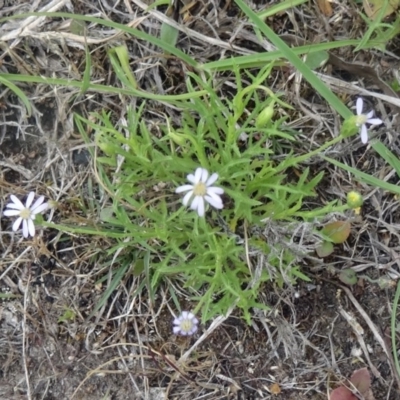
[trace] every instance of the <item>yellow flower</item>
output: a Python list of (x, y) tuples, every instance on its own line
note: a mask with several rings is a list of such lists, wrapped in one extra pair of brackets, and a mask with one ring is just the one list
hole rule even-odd
[(347, 204), (350, 208), (355, 209), (359, 208), (362, 206), (363, 202), (363, 198), (361, 194), (355, 191), (352, 191), (347, 194)]

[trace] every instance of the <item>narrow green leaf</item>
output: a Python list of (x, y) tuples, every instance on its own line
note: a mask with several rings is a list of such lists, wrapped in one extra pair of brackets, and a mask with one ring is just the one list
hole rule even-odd
[(22, 90), (20, 89), (14, 84), (7, 79), (8, 74), (0, 74), (0, 83), (4, 84), (7, 87), (12, 91), (19, 97), (26, 107), (28, 116), (30, 116), (32, 111), (30, 102), (29, 100)]
[[(112, 280), (109, 285), (106, 289), (96, 305), (94, 307), (87, 319), (88, 319), (92, 318), (99, 309), (104, 306), (108, 299), (115, 289), (119, 286), (121, 281), (123, 277), (127, 271), (130, 265), (129, 263), (125, 263), (125, 265), (120, 266), (114, 273), (113, 279)], [(111, 270), (110, 273), (112, 273)]]
[(90, 86), (91, 68), (91, 60), (90, 51), (87, 45), (86, 40), (86, 35), (85, 37), (85, 68), (82, 83), (82, 85), (80, 93), (83, 94), (88, 90)]
[(378, 141), (372, 144), (372, 146), (387, 163), (394, 169), (395, 169), (398, 176), (400, 179), (400, 161), (398, 157), (394, 154), (382, 143)]
[(327, 161), (353, 174), (357, 178), (361, 181), (376, 187), (379, 187), (383, 189), (396, 194), (400, 194), (400, 187), (396, 185), (388, 183), (363, 172), (359, 171), (359, 170), (342, 163), (336, 160), (332, 159), (328, 157), (322, 157)]

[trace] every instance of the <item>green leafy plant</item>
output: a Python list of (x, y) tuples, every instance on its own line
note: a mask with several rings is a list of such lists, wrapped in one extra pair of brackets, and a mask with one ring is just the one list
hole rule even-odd
[[(112, 114), (104, 112), (95, 114), (88, 120), (76, 114), (76, 125), (86, 141), (95, 145), (89, 148), (92, 153), (97, 179), (102, 191), (110, 197), (109, 206), (98, 210), (98, 218), (84, 227), (58, 226), (65, 231), (90, 233), (116, 239), (116, 245), (106, 251), (110, 258), (118, 261), (111, 280), (94, 312), (103, 305), (124, 276), (134, 269), (136, 274), (143, 275), (142, 288), (146, 287), (153, 299), (159, 285), (170, 280), (178, 282), (185, 288), (194, 304), (194, 313), (200, 312), (204, 321), (226, 312), (233, 304), (240, 309), (245, 319), (249, 322), (251, 308), (266, 308), (257, 299), (264, 282), (273, 282), (281, 286), (285, 283), (293, 283), (298, 279), (308, 279), (301, 271), (297, 262), (299, 256), (292, 252), (288, 244), (291, 238), (288, 233), (272, 246), (260, 236), (265, 220), (278, 221), (309, 221), (333, 211), (347, 209), (333, 202), (321, 208), (305, 212), (302, 208), (305, 199), (315, 196), (315, 188), (322, 177), (321, 173), (313, 177), (307, 167), (299, 176), (291, 177), (288, 173), (297, 159), (290, 154), (279, 164), (271, 158), (273, 146), (284, 140), (289, 143), (295, 140), (294, 134), (282, 129), (283, 118), (274, 119), (273, 104), (289, 108), (278, 96), (263, 85), (271, 71), (272, 64), (268, 64), (255, 75), (247, 72), (248, 85), (243, 88), (240, 70), (235, 70), (237, 92), (232, 99), (222, 99), (211, 79), (205, 81), (193, 73), (187, 81), (188, 93), (208, 93), (202, 97), (193, 96), (191, 101), (178, 102), (182, 115), (181, 124), (175, 127), (169, 119), (157, 124), (160, 134), (151, 133), (151, 125), (145, 115), (146, 103), (142, 103), (137, 109), (127, 109), (126, 124), (115, 124)], [(179, 197), (173, 193), (185, 176), (199, 166), (219, 174), (219, 182), (226, 192), (224, 209), (220, 211), (209, 210), (205, 218), (199, 218), (196, 213), (181, 206)], [(258, 117), (267, 109), (269, 115), (261, 121)], [(263, 255), (265, 262), (260, 264), (258, 255)], [(92, 133), (92, 140), (85, 134), (89, 129)], [(257, 256), (245, 256), (249, 250)], [(170, 285), (172, 297), (177, 298)], [(253, 232), (248, 236), (248, 226)]]
[(74, 311), (68, 308), (66, 308), (62, 315), (58, 318), (58, 322), (61, 323), (65, 322), (72, 321), (76, 318), (76, 315)]

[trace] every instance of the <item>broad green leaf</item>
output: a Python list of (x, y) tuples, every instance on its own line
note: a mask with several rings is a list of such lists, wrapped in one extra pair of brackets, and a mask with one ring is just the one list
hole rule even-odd
[(71, 33), (75, 34), (76, 35), (83, 36), (85, 32), (86, 26), (86, 25), (85, 21), (79, 21), (74, 19), (71, 21), (70, 28)]
[(350, 269), (345, 269), (341, 271), (339, 275), (339, 279), (344, 283), (348, 285), (352, 285), (356, 284), (358, 279), (356, 273), (353, 269), (349, 268)]
[(322, 258), (326, 257), (333, 253), (334, 249), (332, 242), (326, 241), (324, 241), (319, 248), (316, 249), (316, 252), (319, 257)]
[(162, 23), (161, 28), (160, 35), (160, 39), (164, 42), (174, 46), (176, 45), (179, 34), (179, 30), (174, 27), (173, 27), (166, 23)]
[(329, 55), (327, 51), (318, 51), (320, 52), (311, 53), (307, 54), (305, 61), (305, 64), (312, 70), (314, 70), (321, 67), (325, 65), (329, 58)]
[(350, 233), (351, 226), (349, 221), (335, 221), (324, 226), (321, 233), (329, 238), (332, 242), (336, 244), (340, 244), (346, 241)]

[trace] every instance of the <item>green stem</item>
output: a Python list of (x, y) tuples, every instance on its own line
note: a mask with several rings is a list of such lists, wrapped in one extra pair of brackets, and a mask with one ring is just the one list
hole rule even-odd
[(394, 300), (393, 302), (393, 306), (391, 316), (391, 333), (392, 345), (392, 349), (396, 370), (398, 375), (400, 375), (400, 367), (397, 353), (396, 338), (396, 317), (398, 304), (400, 296), (400, 280), (397, 285), (397, 287)]
[(292, 158), (285, 162), (280, 163), (280, 165), (276, 167), (277, 172), (280, 172), (287, 169), (287, 168), (295, 165), (307, 160), (312, 157), (319, 154), (326, 149), (331, 146), (339, 142), (344, 138), (341, 135), (337, 137), (326, 143), (322, 146), (315, 150), (308, 153), (304, 155)]

